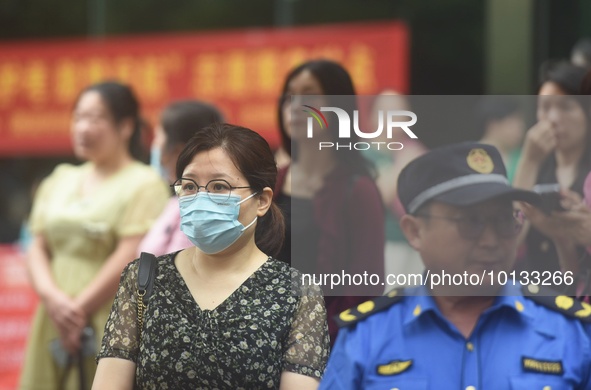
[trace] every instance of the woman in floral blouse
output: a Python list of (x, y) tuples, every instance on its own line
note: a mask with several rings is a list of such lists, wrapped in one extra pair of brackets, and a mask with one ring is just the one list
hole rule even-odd
[(173, 186), (179, 198), (182, 229), (195, 246), (178, 252), (159, 257), (152, 295), (145, 313), (143, 329), (139, 337), (136, 299), (138, 260), (132, 262), (123, 272), (118, 292), (105, 331), (93, 389), (130, 389), (135, 388), (166, 389), (315, 389), (324, 370), (329, 348), (325, 309), (321, 291), (317, 287), (302, 285), (299, 272), (272, 257), (280, 248), (284, 229), (283, 216), (272, 200), (277, 168), (272, 153), (264, 138), (249, 129), (225, 124), (213, 126), (197, 133), (181, 153), (177, 165), (178, 180)]

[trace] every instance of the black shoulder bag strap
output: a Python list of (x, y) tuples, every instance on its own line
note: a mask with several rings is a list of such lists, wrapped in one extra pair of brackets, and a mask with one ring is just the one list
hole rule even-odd
[(141, 335), (143, 328), (144, 313), (153, 289), (154, 280), (156, 272), (156, 257), (150, 253), (142, 252), (140, 256), (138, 272), (138, 284), (136, 292), (137, 304), (138, 332), (138, 340), (141, 340)]

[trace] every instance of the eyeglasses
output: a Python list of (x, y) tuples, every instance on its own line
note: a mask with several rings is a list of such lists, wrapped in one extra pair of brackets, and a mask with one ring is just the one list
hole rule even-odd
[(448, 220), (456, 223), (460, 235), (464, 238), (470, 240), (478, 239), (483, 233), (488, 224), (492, 224), (496, 233), (499, 237), (507, 239), (516, 237), (521, 230), (524, 220), (523, 214), (519, 211), (516, 211), (511, 215), (490, 217), (486, 218), (481, 216), (475, 215), (459, 217), (454, 217), (436, 216), (428, 214), (418, 214), (414, 216), (426, 218)]
[(210, 181), (204, 186), (198, 185), (194, 180), (186, 178), (182, 178), (176, 181), (171, 186), (174, 190), (177, 196), (185, 198), (189, 200), (194, 200), (201, 188), (205, 190), (210, 199), (216, 203), (221, 204), (227, 202), (231, 195), (232, 190), (239, 189), (252, 188), (249, 186), (231, 186), (226, 180), (220, 179), (215, 179)]

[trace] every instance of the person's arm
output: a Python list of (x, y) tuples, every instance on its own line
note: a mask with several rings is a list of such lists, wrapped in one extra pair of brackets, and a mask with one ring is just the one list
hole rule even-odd
[(134, 387), (136, 364), (133, 362), (128, 360), (117, 358), (104, 358), (99, 361), (91, 390), (132, 390)]
[(119, 287), (106, 324), (100, 350), (97, 356), (98, 362), (98, 367), (94, 378), (93, 389), (132, 389), (135, 381), (136, 364), (138, 360), (140, 340), (138, 332), (137, 299), (137, 281), (139, 262), (135, 261), (125, 267), (121, 275)]
[(572, 271), (576, 278), (583, 276), (579, 273), (581, 266), (581, 255), (583, 252), (582, 247), (587, 247), (587, 252), (589, 252), (591, 244), (591, 210), (582, 200), (579, 194), (569, 190), (564, 190), (562, 204), (568, 211), (557, 213), (555, 218), (560, 226), (564, 226), (565, 236), (569, 239), (561, 240), (553, 240), (559, 257), (559, 262), (561, 270), (566, 271)]
[(79, 340), (75, 341), (73, 346), (67, 343), (67, 335), (74, 333), (85, 325), (86, 319), (83, 312), (76, 304), (73, 298), (61, 290), (53, 275), (51, 267), (51, 251), (45, 235), (47, 229), (46, 224), (47, 211), (51, 210), (56, 198), (60, 196), (60, 181), (70, 179), (69, 174), (71, 167), (66, 165), (59, 165), (51, 175), (43, 180), (35, 193), (35, 197), (29, 220), (29, 224), (33, 237), (27, 253), (26, 264), (30, 282), (40, 299), (50, 319), (55, 326), (66, 349), (71, 352), (76, 352)]
[[(527, 132), (519, 161), (517, 165), (512, 185), (517, 188), (531, 190), (536, 183), (542, 164), (549, 155), (554, 151), (556, 144), (556, 137), (550, 121), (540, 121), (531, 128)], [(517, 243), (520, 244), (524, 242), (530, 227), (530, 223), (526, 221), (517, 239)]]
[(114, 251), (108, 258), (98, 273), (88, 286), (77, 296), (75, 300), (79, 307), (81, 307), (88, 316), (94, 313), (115, 295), (120, 275), (125, 265), (135, 258), (136, 252), (143, 235), (121, 238)]
[(50, 260), (44, 236), (41, 234), (35, 234), (30, 245), (27, 255), (26, 260), (27, 269), (30, 281), (35, 291), (42, 300), (46, 297), (51, 290), (57, 289), (57, 286), (53, 278), (50, 267)]
[(279, 390), (316, 390), (319, 385), (319, 379), (310, 377), (305, 375), (299, 374), (292, 372), (285, 371), (281, 373), (280, 385)]
[[(319, 381), (325, 369), (330, 347), (327, 323), (326, 310), (321, 289), (317, 286), (302, 286), (300, 292), (301, 296), (292, 322), (283, 357), (283, 369), (280, 386), (281, 390), (307, 390), (317, 389)], [(301, 280), (300, 275), (292, 274), (292, 280)]]
[(563, 207), (567, 210), (566, 212), (558, 213), (556, 217), (564, 226), (568, 228), (568, 236), (572, 238), (579, 245), (587, 247), (591, 247), (591, 210), (581, 198), (579, 194), (570, 190), (563, 190), (561, 193), (563, 198), (561, 202)]
[(169, 198), (168, 189), (159, 177), (154, 176), (151, 181), (146, 180), (145, 186), (135, 188), (136, 192), (125, 207), (114, 229), (118, 239), (116, 247), (106, 259), (98, 273), (86, 288), (77, 296), (76, 301), (89, 316), (94, 313), (114, 296), (116, 291), (118, 278), (126, 264), (135, 259), (138, 247), (142, 239), (164, 208)]
[(50, 266), (50, 259), (45, 239), (43, 235), (38, 233), (34, 237), (30, 246), (26, 261), (29, 278), (33, 287), (40, 298), (50, 318), (56, 327), (64, 345), (68, 351), (73, 352), (77, 350), (79, 345), (79, 340), (74, 340), (68, 343), (68, 335), (82, 330), (86, 323), (86, 318), (84, 312), (75, 301), (72, 297), (69, 296), (59, 289), (53, 278)]
[(535, 207), (527, 204), (522, 204), (522, 209), (528, 221), (538, 230), (543, 234), (551, 239), (555, 246), (558, 254), (560, 267), (563, 272), (570, 271), (576, 274), (579, 272), (579, 263), (577, 245), (574, 237), (570, 232), (577, 229), (574, 221), (570, 220), (568, 214), (575, 211), (561, 212), (554, 212), (549, 216)]
[(556, 136), (554, 131), (550, 122), (546, 121), (540, 121), (527, 131), (524, 143), (521, 156), (516, 168), (513, 183), (514, 187), (525, 189), (532, 189), (536, 182), (542, 164), (546, 159), (554, 150), (556, 146)]

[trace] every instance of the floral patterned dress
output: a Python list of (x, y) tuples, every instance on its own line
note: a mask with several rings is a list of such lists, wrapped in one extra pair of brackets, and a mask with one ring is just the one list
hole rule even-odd
[(137, 284), (138, 260), (129, 264), (123, 271), (118, 292), (106, 325), (101, 349), (97, 358), (112, 357), (130, 360), (136, 363), (136, 387), (142, 389), (271, 389), (279, 387), (281, 372), (287, 371), (321, 379), (327, 361), (329, 346), (325, 307), (320, 289), (313, 286), (301, 286), (298, 272), (284, 263), (270, 258), (221, 304), (213, 310), (202, 310), (195, 301), (174, 263), (175, 253), (159, 256), (153, 292), (144, 317), (144, 327), (140, 341), (137, 336), (136, 288)]

